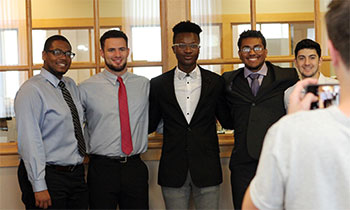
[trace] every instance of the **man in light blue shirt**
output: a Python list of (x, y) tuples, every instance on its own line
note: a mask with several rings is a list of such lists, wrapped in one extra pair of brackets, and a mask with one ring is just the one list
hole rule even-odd
[[(87, 186), (84, 179), (84, 170), (83, 161), (85, 152), (83, 143), (83, 150), (79, 150), (78, 145), (77, 135), (82, 133), (81, 129), (83, 117), (83, 110), (79, 98), (79, 92), (75, 83), (71, 78), (63, 77), (70, 67), (72, 59), (75, 54), (71, 52), (71, 46), (69, 42), (65, 37), (59, 35), (55, 35), (50, 37), (46, 40), (42, 56), (44, 64), (39, 75), (34, 76), (23, 84), (16, 95), (15, 102), (15, 109), (17, 121), (18, 139), (18, 149), (21, 159), (18, 171), (18, 177), (20, 186), (22, 193), (22, 199), (27, 209), (40, 208), (67, 209), (87, 209), (88, 201), (88, 197)], [(69, 105), (64, 97), (63, 91), (69, 92), (70, 98)], [(74, 116), (70, 106), (75, 106)], [(80, 139), (84, 140), (81, 134)]]
[[(83, 107), (85, 112), (86, 120), (87, 146), (90, 160), (88, 174), (89, 198), (90, 209), (116, 209), (118, 205), (120, 209), (148, 209), (148, 170), (146, 165), (140, 158), (140, 154), (147, 150), (148, 136), (148, 106), (149, 80), (143, 77), (127, 72), (127, 58), (129, 54), (128, 41), (127, 37), (123, 32), (115, 30), (105, 32), (100, 39), (101, 45), (101, 54), (105, 61), (106, 66), (104, 71), (83, 82), (79, 87)], [(124, 150), (124, 137), (123, 126), (129, 127), (128, 133), (131, 138), (131, 146), (130, 150)], [(128, 111), (119, 111), (123, 106), (119, 104), (123, 101), (126, 103)], [(127, 100), (122, 100), (120, 95), (122, 90), (126, 91)], [(122, 119), (123, 116), (130, 120), (127, 126)]]

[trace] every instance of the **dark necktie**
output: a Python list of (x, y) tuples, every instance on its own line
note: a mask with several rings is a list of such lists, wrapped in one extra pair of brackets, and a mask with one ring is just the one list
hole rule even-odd
[(73, 100), (69, 91), (65, 87), (65, 83), (61, 81), (60, 81), (58, 85), (61, 89), (62, 94), (66, 102), (70, 109), (73, 121), (74, 129), (75, 136), (77, 140), (79, 154), (82, 156), (85, 156), (86, 152), (86, 148), (84, 138), (82, 133), (82, 129), (80, 123), (79, 115)]
[(128, 155), (132, 152), (133, 148), (131, 136), (130, 125), (128, 107), (128, 103), (126, 90), (125, 86), (121, 77), (118, 77), (117, 80), (119, 83), (118, 99), (119, 105), (120, 126), (121, 128), (122, 149), (123, 153), (124, 153)]
[(252, 80), (251, 85), (251, 89), (254, 96), (256, 96), (260, 86), (258, 78), (259, 78), (259, 74), (255, 73), (251, 74), (249, 76)]

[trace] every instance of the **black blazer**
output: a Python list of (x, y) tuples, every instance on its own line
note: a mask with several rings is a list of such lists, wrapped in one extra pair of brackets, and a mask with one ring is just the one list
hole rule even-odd
[(184, 183), (189, 170), (193, 183), (198, 187), (202, 187), (218, 185), (222, 182), (222, 174), (220, 161), (218, 139), (216, 129), (216, 116), (224, 127), (232, 127), (230, 117), (227, 113), (229, 110), (225, 101), (224, 80), (221, 76), (200, 67), (202, 83), (200, 98), (190, 123), (188, 124), (184, 115), (176, 98), (174, 87), (174, 76), (175, 68), (151, 80), (150, 85), (150, 101), (149, 124), (149, 132), (155, 131), (161, 119), (163, 119), (163, 144), (159, 167), (158, 182), (159, 185), (169, 187), (181, 187)]
[(229, 72), (224, 73), (223, 76), (225, 80), (226, 97), (231, 109), (231, 114), (233, 121), (235, 144), (231, 157), (230, 166), (240, 163), (259, 159), (265, 135), (269, 127), (284, 115), (287, 113), (284, 107), (284, 91), (289, 87), (295, 84), (298, 80), (298, 76), (296, 70), (293, 68), (282, 68), (274, 65), (269, 62), (265, 62), (268, 68), (267, 74), (264, 78), (260, 88), (256, 96), (253, 96), (247, 80), (244, 76), (244, 68)]

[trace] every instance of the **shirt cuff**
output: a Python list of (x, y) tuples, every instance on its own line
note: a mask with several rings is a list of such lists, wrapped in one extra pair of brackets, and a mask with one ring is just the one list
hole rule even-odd
[(33, 188), (33, 192), (39, 192), (44, 190), (48, 190), (47, 189), (46, 181), (44, 179), (42, 180), (34, 181), (33, 185), (32, 183)]

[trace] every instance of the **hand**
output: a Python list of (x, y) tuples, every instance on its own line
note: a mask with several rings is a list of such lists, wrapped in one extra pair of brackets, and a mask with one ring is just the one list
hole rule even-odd
[(308, 92), (305, 96), (304, 90), (307, 86), (313, 84), (317, 84), (317, 79), (307, 78), (296, 83), (296, 85), (294, 89), (289, 98), (290, 103), (288, 107), (288, 114), (291, 114), (300, 111), (305, 110), (309, 110), (312, 102), (315, 102), (319, 99), (313, 94)]
[(43, 190), (45, 191), (34, 192), (35, 196), (35, 203), (36, 201), (35, 205), (40, 208), (46, 209), (50, 206), (52, 205), (50, 196), (48, 190)]

